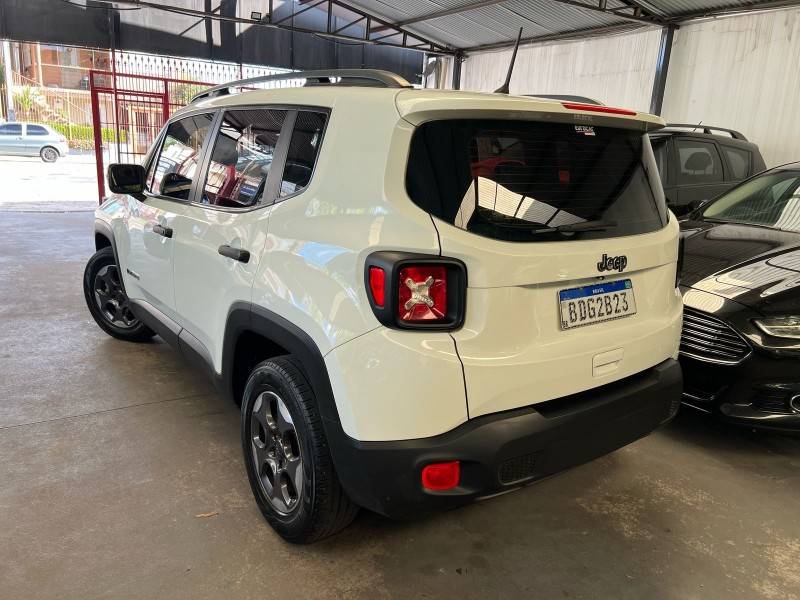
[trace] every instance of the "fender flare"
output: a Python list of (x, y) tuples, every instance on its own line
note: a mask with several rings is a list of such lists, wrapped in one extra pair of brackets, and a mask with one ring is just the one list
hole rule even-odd
[(125, 290), (124, 278), (122, 275), (120, 262), (116, 244), (116, 241), (113, 229), (107, 222), (97, 218), (95, 218), (94, 225), (95, 240), (98, 233), (99, 234), (108, 239), (113, 252), (114, 260), (120, 271), (120, 282), (124, 292)]
[(335, 402), (331, 384), (324, 358), (316, 343), (307, 333), (291, 322), (277, 314), (261, 306), (245, 302), (235, 302), (229, 311), (224, 335), (221, 371), (221, 387), (228, 398), (235, 401), (233, 397), (233, 386), (234, 360), (237, 341), (242, 334), (249, 331), (263, 336), (278, 345), (297, 358), (314, 391), (325, 426), (326, 433), (335, 435), (332, 428), (342, 432), (338, 411)]

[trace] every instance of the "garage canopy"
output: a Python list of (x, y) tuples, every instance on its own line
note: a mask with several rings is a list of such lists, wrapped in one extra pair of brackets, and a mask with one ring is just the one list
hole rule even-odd
[(454, 49), (469, 51), (511, 45), (516, 38), (519, 28), (523, 27), (523, 41), (536, 41), (635, 28), (645, 25), (674, 25), (691, 19), (761, 9), (797, 5), (798, 1), (739, 0), (470, 0), (349, 0), (349, 4), (379, 16), (406, 30)]

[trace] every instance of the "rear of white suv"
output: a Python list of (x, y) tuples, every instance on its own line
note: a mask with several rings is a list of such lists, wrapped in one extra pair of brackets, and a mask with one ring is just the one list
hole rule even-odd
[[(210, 93), (174, 117), (144, 166), (113, 166), (108, 177), (115, 195), (97, 211), (97, 255), (90, 261), (84, 281), (89, 308), (103, 329), (122, 339), (145, 339), (157, 332), (208, 369), (222, 390), (242, 405), (242, 435), (246, 469), (259, 507), (276, 530), (290, 541), (313, 541), (347, 525), (358, 505), (397, 518), (443, 509), (516, 488), (608, 452), (647, 434), (674, 415), (680, 403), (681, 375), (676, 359), (682, 310), (676, 286), (677, 224), (667, 211), (646, 132), (663, 124), (655, 117), (610, 108), (495, 95), (411, 90), (394, 76), (350, 72), (336, 86), (314, 73), (315, 86), (236, 94)], [(349, 78), (374, 76), (384, 87), (358, 88)]]

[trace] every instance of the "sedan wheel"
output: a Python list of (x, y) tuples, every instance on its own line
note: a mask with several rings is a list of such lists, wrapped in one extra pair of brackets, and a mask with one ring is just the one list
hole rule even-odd
[(56, 162), (59, 156), (58, 151), (51, 147), (45, 147), (40, 152), (40, 156), (43, 162), (51, 163)]

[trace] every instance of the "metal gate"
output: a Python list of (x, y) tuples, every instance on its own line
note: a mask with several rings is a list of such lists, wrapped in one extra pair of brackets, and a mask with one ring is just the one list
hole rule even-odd
[(105, 195), (105, 165), (110, 162), (139, 163), (172, 113), (190, 102), (192, 97), (212, 84), (202, 82), (99, 70), (92, 70), (89, 77), (99, 202)]

